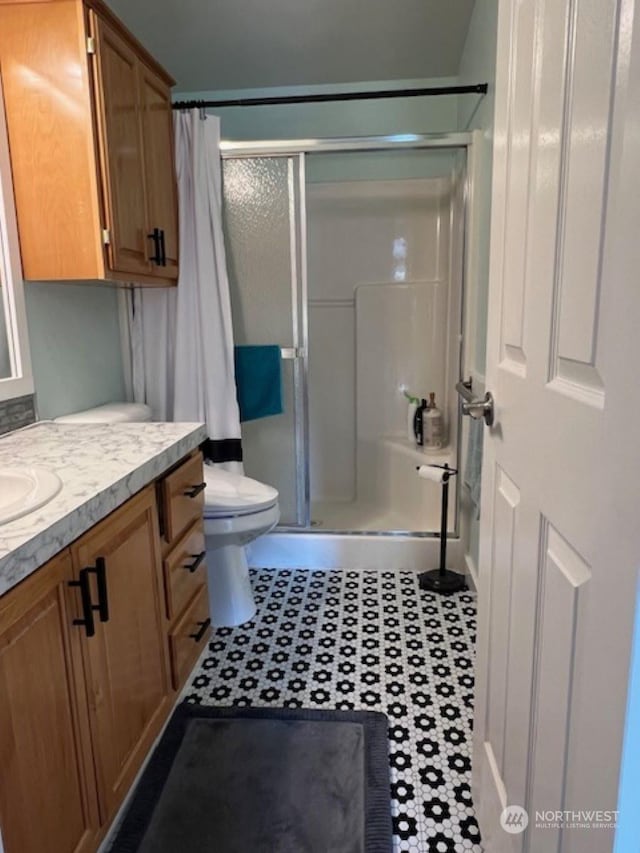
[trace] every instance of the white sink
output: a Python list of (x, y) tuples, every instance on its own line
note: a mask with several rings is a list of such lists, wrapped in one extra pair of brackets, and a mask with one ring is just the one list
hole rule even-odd
[(60, 490), (62, 486), (61, 480), (55, 473), (40, 467), (23, 466), (0, 469), (0, 524), (6, 523), (29, 513), (42, 506), (52, 499)]

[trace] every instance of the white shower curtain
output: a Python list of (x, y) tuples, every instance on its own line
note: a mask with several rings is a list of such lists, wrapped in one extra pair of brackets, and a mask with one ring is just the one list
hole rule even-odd
[(219, 145), (219, 119), (210, 115), (204, 120), (196, 109), (175, 115), (175, 142), (179, 205), (180, 239), (180, 272), (177, 290), (136, 289), (129, 321), (131, 332), (132, 393), (135, 400), (149, 403), (155, 420), (202, 421), (206, 424), (214, 459), (232, 458), (241, 435), (235, 383), (231, 310), (222, 225), (222, 196)]

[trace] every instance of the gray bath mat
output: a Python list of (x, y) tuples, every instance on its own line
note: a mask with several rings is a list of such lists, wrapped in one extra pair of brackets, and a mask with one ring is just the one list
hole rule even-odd
[(112, 849), (116, 853), (321, 853), (390, 853), (392, 847), (387, 729), (387, 718), (379, 713), (308, 710), (213, 708), (182, 704), (177, 708), (141, 779)]

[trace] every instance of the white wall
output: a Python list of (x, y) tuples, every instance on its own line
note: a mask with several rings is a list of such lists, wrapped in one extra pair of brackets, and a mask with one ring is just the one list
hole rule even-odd
[(407, 403), (402, 394), (403, 386), (422, 397), (435, 390), (440, 407), (451, 403), (449, 368), (450, 312), (459, 311), (459, 302), (451, 297), (450, 269), (451, 185), (449, 177), (432, 179), (340, 181), (311, 184), (307, 189), (310, 344), (309, 376), (312, 500), (349, 501), (361, 496), (366, 478), (357, 478), (358, 459), (361, 471), (367, 464), (367, 446), (384, 435), (405, 436)]

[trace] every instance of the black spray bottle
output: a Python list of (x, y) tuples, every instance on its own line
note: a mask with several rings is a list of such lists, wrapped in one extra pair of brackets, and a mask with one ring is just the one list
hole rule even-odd
[(423, 446), (424, 442), (424, 413), (429, 409), (426, 399), (423, 398), (415, 413), (414, 420), (414, 431), (416, 443), (419, 446)]

